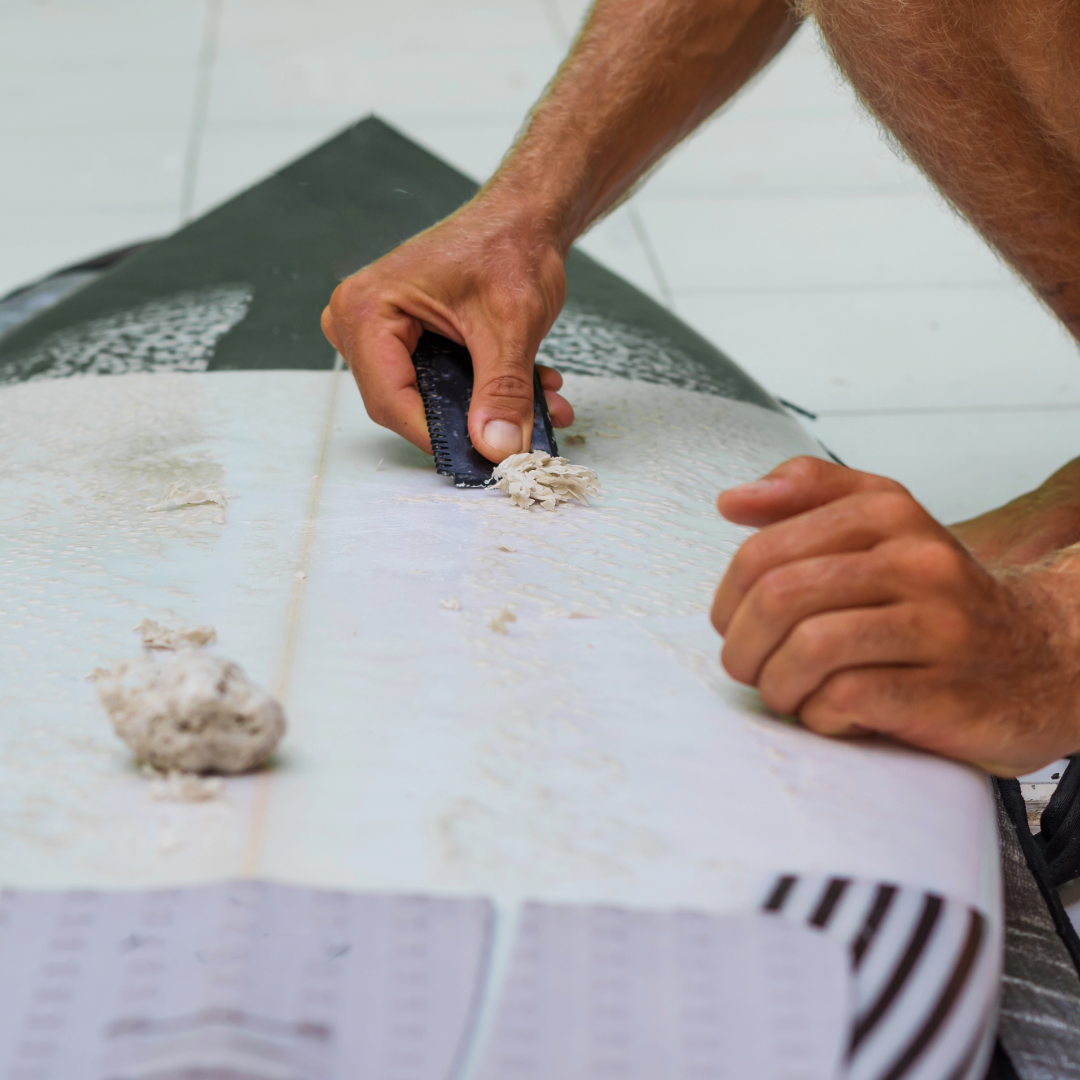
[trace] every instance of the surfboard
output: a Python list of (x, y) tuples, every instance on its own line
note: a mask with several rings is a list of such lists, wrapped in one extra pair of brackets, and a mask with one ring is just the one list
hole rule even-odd
[[(589, 503), (523, 511), (497, 491), (455, 489), (423, 454), (371, 422), (345, 368), (318, 332), (318, 313), (338, 279), (459, 206), (475, 185), (377, 120), (369, 118), (218, 210), (93, 280), (0, 338), (0, 451), (4, 464), (1, 648), (10, 661), (4, 679), (0, 811), (0, 969), (18, 940), (54, 941), (43, 896), (180, 896), (185, 889), (222, 888), (242, 907), (255, 887), (472, 903), (451, 939), (473, 941), (455, 999), (474, 1001), (417, 1076), (688, 1076), (728, 1066), (731, 1075), (981, 1078), (991, 1046), (1002, 942), (995, 804), (978, 771), (882, 740), (826, 740), (775, 714), (723, 672), (707, 610), (723, 569), (747, 533), (716, 514), (717, 491), (820, 447), (758, 384), (671, 313), (577, 251), (568, 260), (569, 300), (539, 357), (562, 371), (579, 419), (560, 436), (564, 454), (597, 472), (602, 493)], [(281, 699), (291, 728), (272, 768), (226, 781), (221, 797), (193, 803), (162, 801), (111, 732), (86, 673), (138, 650), (141, 620), (215, 626), (220, 650)], [(175, 480), (220, 486), (228, 504), (152, 510)], [(144, 1064), (180, 1038), (168, 1017), (198, 1015), (174, 1003), (139, 1029)], [(6, 1008), (0, 1046), (17, 1055), (24, 1009)], [(316, 1054), (295, 1075), (355, 1075)], [(244, 1027), (234, 1006), (206, 1014), (214, 1031)], [(296, 1003), (259, 1006), (276, 1023), (294, 1023)], [(279, 1048), (295, 1035), (264, 1027), (259, 1037)], [(26, 992), (0, 976), (0, 1001)]]

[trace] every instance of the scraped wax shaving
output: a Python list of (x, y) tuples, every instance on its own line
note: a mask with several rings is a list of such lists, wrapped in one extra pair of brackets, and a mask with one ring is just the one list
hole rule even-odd
[(212, 485), (194, 486), (188, 479), (181, 479), (170, 485), (166, 490), (161, 500), (149, 506), (151, 512), (173, 511), (203, 505), (217, 505), (221, 511), (218, 520), (221, 524), (225, 522), (229, 496), (220, 488)]
[(535, 503), (552, 512), (558, 503), (575, 499), (587, 504), (588, 497), (598, 494), (600, 486), (597, 476), (591, 469), (569, 463), (565, 458), (552, 456), (540, 450), (512, 455), (496, 466), (492, 474), (493, 487), (507, 493), (514, 505), (529, 509)]
[(173, 650), (191, 646), (204, 646), (216, 642), (216, 630), (211, 626), (182, 627), (174, 630), (149, 619), (144, 619), (142, 623), (134, 629), (141, 633), (143, 646), (150, 649)]

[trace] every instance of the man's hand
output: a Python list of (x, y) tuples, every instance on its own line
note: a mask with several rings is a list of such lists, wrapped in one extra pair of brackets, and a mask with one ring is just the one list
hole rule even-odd
[[(474, 361), (474, 389), (469, 414), (469, 432), (473, 445), (492, 462), (529, 448), (533, 418), (533, 364), (536, 351), (563, 305), (566, 287), (562, 255), (528, 216), (496, 208), (482, 198), (338, 285), (322, 315), (323, 331), (349, 363), (370, 416), (430, 454), (431, 446), (411, 356), (423, 331), (432, 330), (468, 347)], [(539, 368), (553, 425), (561, 428), (573, 423), (573, 409), (558, 393), (563, 380), (552, 368)]]
[[(410, 357), (423, 329), (434, 330), (470, 348), (476, 377), (468, 424), (472, 443), (485, 457), (497, 462), (530, 446), (534, 357), (566, 298), (563, 263), (574, 241), (595, 221), (617, 205), (641, 177), (772, 58), (799, 25), (787, 0), (596, 0), (569, 57), (529, 117), (524, 133), (478, 197), (451, 217), (346, 280), (335, 291), (322, 318), (323, 332), (350, 364), (371, 417), (430, 453), (430, 442)], [(551, 369), (539, 369), (553, 424), (566, 427), (574, 418), (569, 404), (556, 394), (562, 380)]]
[(725, 640), (721, 661), (734, 678), (757, 687), (767, 705), (781, 712), (798, 714), (807, 727), (827, 735), (880, 732), (944, 755), (973, 762), (1000, 776), (1020, 775), (1080, 749), (1080, 555), (996, 579), (898, 483), (807, 457), (787, 461), (761, 480), (722, 492), (717, 505), (728, 520), (761, 527), (738, 551), (717, 591), (711, 618)]

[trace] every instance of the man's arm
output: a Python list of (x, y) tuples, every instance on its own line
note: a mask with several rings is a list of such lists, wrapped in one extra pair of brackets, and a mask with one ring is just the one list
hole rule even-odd
[(999, 570), (1016, 569), (1026, 567), (1080, 541), (1080, 457), (1064, 465), (1037, 488), (1020, 496), (1001, 507), (950, 527), (950, 531), (983, 563)]
[[(476, 378), (468, 425), (474, 446), (494, 462), (529, 446), (532, 422), (532, 369), (537, 349), (563, 306), (566, 287), (563, 264), (573, 241), (610, 209), (681, 139), (728, 99), (785, 44), (798, 24), (784, 0), (597, 0), (573, 49), (530, 117), (523, 133), (494, 176), (470, 204), (340, 284), (321, 318), (327, 338), (348, 360), (371, 416), (430, 453), (430, 443), (410, 357), (423, 330), (433, 330), (469, 347)], [(573, 421), (572, 408), (557, 392), (562, 382), (556, 372), (541, 370), (553, 423), (564, 427)]]
[(1073, 545), (1023, 568), (992, 573), (898, 483), (810, 458), (795, 458), (754, 483), (724, 491), (717, 505), (729, 520), (762, 528), (739, 549), (717, 591), (712, 622), (725, 639), (722, 660), (732, 677), (757, 687), (766, 703), (779, 711), (798, 714), (808, 727), (825, 735), (877, 731), (1006, 776), (1020, 775), (1080, 749), (1080, 548)]

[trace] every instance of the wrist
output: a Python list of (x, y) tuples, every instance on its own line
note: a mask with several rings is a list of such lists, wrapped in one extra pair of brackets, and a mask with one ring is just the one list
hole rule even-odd
[[(547, 200), (534, 193), (521, 193), (501, 184), (486, 186), (469, 202), (436, 228), (451, 224), (469, 247), (478, 246), (484, 253), (484, 263), (504, 265), (506, 261), (520, 261), (524, 267), (536, 268), (556, 260), (560, 267), (567, 257), (570, 245), (562, 240), (565, 232), (560, 216)], [(506, 259), (499, 257), (498, 252), (504, 252)]]
[(1036, 489), (1021, 496), (1006, 505), (950, 527), (950, 531), (982, 562), (1001, 571), (1037, 565), (1074, 545), (1080, 538), (1080, 459), (1067, 464)]
[(1028, 714), (1029, 722), (1019, 727), (1046, 744), (1042, 756), (1046, 761), (1080, 753), (1080, 548), (1064, 550), (1037, 565), (1004, 573), (1001, 584), (1010, 591), (1017, 602), (1013, 620), (1012, 635), (1014, 646), (1030, 635), (1026, 662), (1024, 666), (1025, 685), (1017, 710), (1018, 717)]
[(577, 228), (571, 198), (542, 182), (532, 182), (528, 176), (516, 172), (506, 173), (500, 170), (459, 213), (483, 223), (484, 232), (511, 236), (526, 249), (548, 248), (558, 252), (561, 260), (565, 261), (571, 246), (583, 229)]

